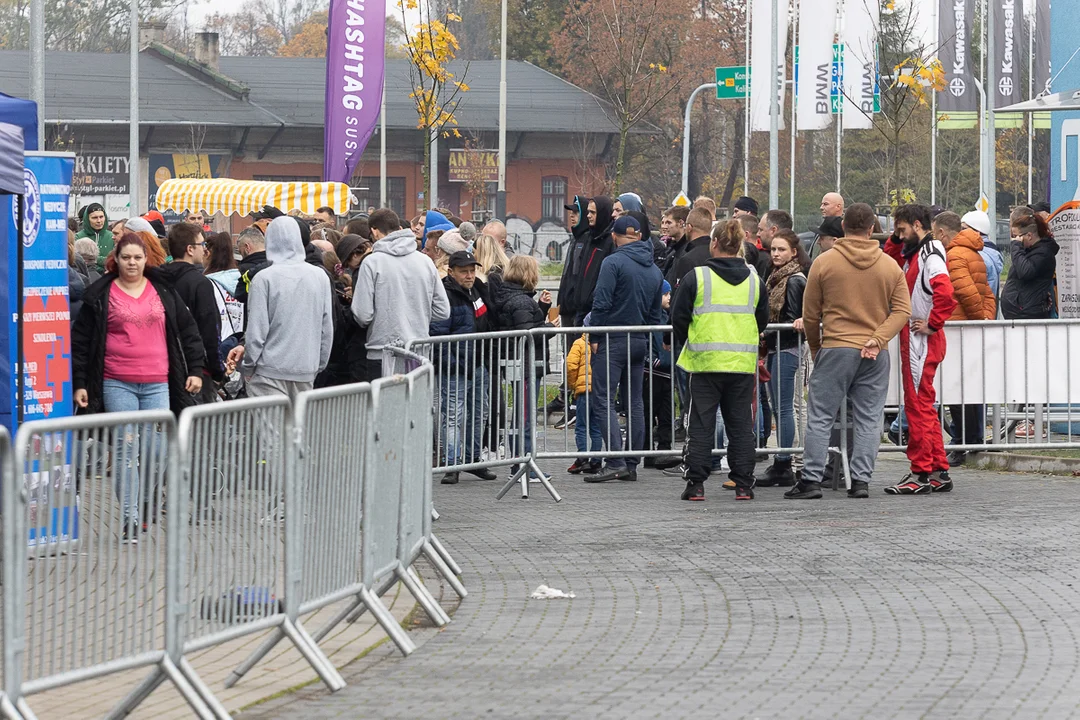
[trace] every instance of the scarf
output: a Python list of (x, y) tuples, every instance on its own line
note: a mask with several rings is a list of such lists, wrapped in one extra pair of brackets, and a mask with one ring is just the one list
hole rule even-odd
[(788, 263), (772, 270), (766, 283), (769, 290), (769, 318), (771, 323), (778, 322), (786, 300), (786, 286), (790, 277), (801, 272), (801, 267), (796, 259), (792, 258)]

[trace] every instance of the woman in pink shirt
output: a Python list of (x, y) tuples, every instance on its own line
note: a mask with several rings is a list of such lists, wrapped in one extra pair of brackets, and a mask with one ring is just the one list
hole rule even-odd
[[(72, 327), (72, 355), (74, 400), (80, 412), (121, 412), (171, 408), (176, 413), (195, 402), (192, 394), (200, 391), (205, 354), (195, 322), (179, 297), (158, 275), (154, 268), (146, 268), (147, 250), (144, 239), (133, 233), (125, 233), (116, 243), (107, 263), (108, 272), (85, 291), (82, 309)], [(140, 524), (140, 492), (142, 485), (138, 471), (138, 425), (128, 425), (114, 459), (113, 476), (124, 519), (123, 541), (137, 542), (137, 529)]]

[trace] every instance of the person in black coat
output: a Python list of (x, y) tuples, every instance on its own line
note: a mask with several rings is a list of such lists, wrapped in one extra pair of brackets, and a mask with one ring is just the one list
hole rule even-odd
[(589, 227), (587, 211), (591, 198), (576, 195), (572, 204), (565, 206), (569, 213), (571, 237), (567, 245), (565, 255), (563, 259), (563, 271), (557, 295), (560, 304), (559, 311), (563, 327), (571, 327), (575, 325), (577, 319), (572, 304), (568, 306), (564, 305), (564, 301), (568, 298), (575, 284), (575, 260), (581, 253), (588, 239)]
[(1001, 308), (1004, 319), (1046, 319), (1052, 317), (1055, 309), (1053, 284), (1056, 270), (1056, 258), (1059, 248), (1057, 243), (1051, 236), (1046, 222), (1028, 207), (1019, 207), (1013, 210), (1010, 219), (1011, 234), (1015, 239), (1011, 244), (1012, 265), (1001, 293)]
[[(582, 240), (575, 242), (569, 260), (570, 266), (564, 269), (564, 274), (559, 293), (560, 313), (564, 318), (564, 326), (581, 326), (584, 316), (591, 311), (595, 288), (603, 260), (614, 251), (611, 233), (613, 222), (613, 201), (609, 197), (599, 196), (589, 201), (586, 212), (586, 218), (589, 228)], [(570, 318), (574, 318), (572, 324), (565, 321)]]

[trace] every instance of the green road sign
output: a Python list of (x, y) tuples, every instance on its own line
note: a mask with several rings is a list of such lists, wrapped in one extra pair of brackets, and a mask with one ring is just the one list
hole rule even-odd
[(745, 99), (748, 95), (748, 74), (746, 66), (733, 66), (729, 67), (716, 67), (716, 79), (717, 99)]

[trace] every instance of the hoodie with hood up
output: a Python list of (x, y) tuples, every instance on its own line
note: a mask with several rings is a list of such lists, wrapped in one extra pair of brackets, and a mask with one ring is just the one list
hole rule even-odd
[[(680, 348), (686, 344), (688, 333), (694, 314), (694, 308), (697, 292), (697, 274), (695, 268), (682, 279), (676, 292), (671, 307), (671, 318), (675, 347)], [(705, 270), (714, 272), (726, 283), (737, 286), (746, 281), (752, 271), (742, 257), (726, 257), (718, 258), (712, 257), (704, 263)], [(769, 322), (768, 292), (761, 281), (758, 302), (754, 312), (759, 332), (763, 331)]]
[(269, 378), (292, 382), (311, 383), (328, 363), (333, 340), (332, 303), (331, 284), (323, 270), (307, 264), (299, 227), (295, 219), (282, 216), (271, 222), (266, 231), (266, 252), (271, 265), (260, 271), (251, 282), (247, 306), (247, 326), (242, 373), (246, 378), (256, 374)]
[[(103, 269), (105, 259), (112, 250), (115, 244), (113, 235), (109, 228), (109, 220), (104, 208), (100, 203), (91, 203), (81, 211), (81, 228), (75, 239), (92, 238), (98, 245), (98, 270)], [(94, 230), (91, 225), (89, 215), (100, 210), (105, 216), (104, 224), (101, 230)]]
[(450, 318), (450, 307), (446, 292), (434, 264), (417, 250), (415, 236), (410, 229), (403, 229), (389, 234), (375, 243), (371, 252), (359, 267), (351, 308), (359, 325), (367, 328), (368, 360), (381, 359), (383, 345), (403, 346), (408, 340), (428, 339), (431, 322)]
[(591, 311), (593, 302), (593, 295), (603, 260), (615, 250), (611, 232), (613, 224), (613, 202), (609, 197), (598, 196), (589, 201), (595, 204), (597, 211), (595, 222), (580, 239), (575, 239), (559, 289), (560, 314), (578, 321)]
[(591, 325), (596, 327), (615, 326), (659, 325), (664, 323), (662, 307), (662, 274), (653, 262), (652, 244), (642, 239), (619, 247), (603, 261), (593, 296), (591, 314)]
[(879, 348), (886, 349), (890, 340), (906, 325), (911, 315), (911, 300), (904, 272), (896, 262), (882, 251), (878, 241), (869, 238), (845, 237), (837, 240), (832, 250), (819, 255), (808, 278), (803, 300), (804, 329), (811, 352), (815, 357), (820, 347), (862, 349), (871, 338), (877, 340)]

